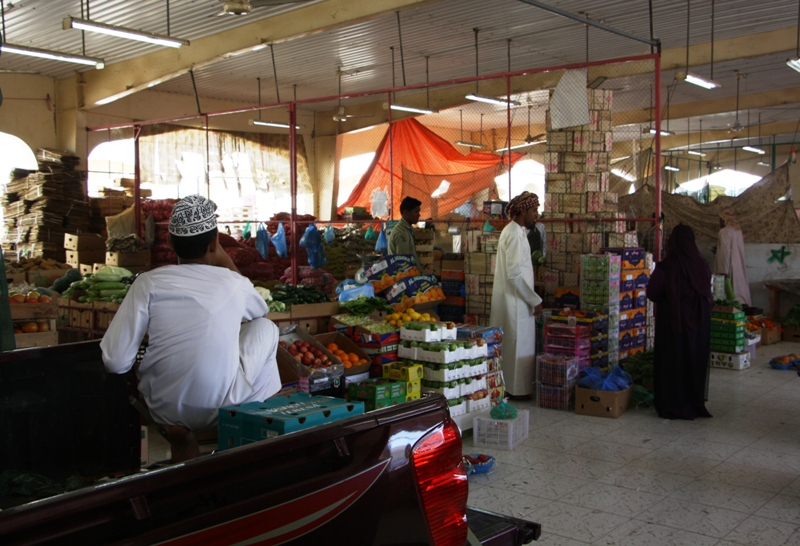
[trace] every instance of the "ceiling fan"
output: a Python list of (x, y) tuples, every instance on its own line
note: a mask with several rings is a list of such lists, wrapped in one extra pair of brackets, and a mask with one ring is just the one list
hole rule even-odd
[(337, 112), (333, 116), (333, 120), (336, 122), (343, 122), (349, 119), (358, 118), (367, 118), (374, 117), (370, 114), (357, 115), (351, 114), (347, 114), (345, 106), (341, 104), (341, 83), (342, 71), (337, 69), (338, 85), (338, 96), (339, 94)]
[(253, 8), (268, 7), (304, 2), (309, 0), (219, 0), (223, 5), (223, 10), (217, 15), (230, 15), (241, 16), (249, 14)]
[(745, 127), (740, 123), (738, 115), (739, 115), (739, 101), (740, 81), (743, 75), (737, 71), (736, 74), (736, 80), (737, 84), (736, 93), (736, 112), (734, 124), (730, 127), (730, 131), (735, 132), (742, 131)]

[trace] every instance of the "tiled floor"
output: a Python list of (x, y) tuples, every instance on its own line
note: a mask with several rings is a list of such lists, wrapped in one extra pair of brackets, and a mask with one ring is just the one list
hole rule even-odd
[[(776, 371), (766, 364), (774, 356), (800, 351), (800, 344), (782, 343), (760, 347), (754, 365), (746, 371), (711, 369), (708, 409), (715, 417), (694, 421), (671, 421), (660, 419), (652, 409), (631, 409), (616, 420), (536, 408), (535, 403), (513, 403), (530, 411), (529, 439), (512, 451), (491, 451), (497, 462), (491, 473), (470, 476), (469, 505), (538, 522), (542, 525), (542, 536), (538, 544), (564, 546), (593, 545), (646, 546), (754, 546), (800, 545), (800, 378), (795, 371)], [(464, 438), (464, 452), (486, 451), (473, 448), (470, 432)]]

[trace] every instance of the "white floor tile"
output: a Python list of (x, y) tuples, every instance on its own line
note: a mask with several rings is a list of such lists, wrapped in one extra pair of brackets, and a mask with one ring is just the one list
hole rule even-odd
[(594, 546), (716, 546), (718, 539), (683, 530), (642, 521), (632, 520), (620, 526), (598, 541), (594, 542)]
[(599, 539), (611, 531), (627, 522), (629, 518), (559, 502), (551, 502), (545, 506), (532, 512), (531, 517), (542, 525), (543, 535), (548, 528), (555, 534), (590, 543)]
[(800, 537), (798, 525), (755, 516), (750, 516), (724, 537), (725, 539), (731, 541), (738, 546), (739, 544), (751, 546), (795, 546), (800, 543)]
[(636, 517), (636, 519), (717, 538), (722, 538), (748, 517), (748, 514), (679, 499), (668, 498), (652, 506), (644, 512)]
[(704, 480), (719, 481), (750, 488), (763, 490), (777, 493), (790, 486), (796, 480), (797, 474), (755, 467), (748, 464), (743, 464), (727, 461), (712, 469), (700, 478)]
[(482, 487), (476, 490), (470, 490), (468, 501), (468, 506), (518, 518), (538, 521), (533, 516), (535, 510), (548, 505), (551, 501), (531, 496), (497, 489), (490, 487)]
[(700, 479), (689, 483), (669, 495), (673, 498), (689, 500), (698, 503), (743, 512), (750, 514), (758, 510), (777, 494), (772, 492), (750, 488), (718, 481)]
[(676, 474), (645, 468), (639, 468), (627, 465), (599, 479), (599, 482), (627, 488), (636, 491), (641, 491), (654, 494), (667, 495), (693, 481), (693, 477)]
[(695, 478), (707, 472), (719, 464), (722, 461), (683, 453), (678, 449), (673, 449), (668, 446), (654, 451), (633, 461), (629, 464), (633, 466), (668, 472), (688, 476)]
[(536, 470), (525, 469), (514, 475), (491, 483), (490, 486), (498, 489), (512, 491), (552, 500), (558, 500), (562, 497), (593, 482), (589, 480), (560, 475)]
[(664, 499), (663, 495), (659, 495), (638, 491), (634, 491), (625, 488), (596, 482), (593, 482), (561, 498), (561, 502), (594, 510), (598, 510), (621, 516), (633, 517), (641, 513), (651, 506)]
[(800, 498), (788, 495), (778, 494), (758, 510), (754, 515), (766, 518), (784, 521), (796, 525), (800, 525)]

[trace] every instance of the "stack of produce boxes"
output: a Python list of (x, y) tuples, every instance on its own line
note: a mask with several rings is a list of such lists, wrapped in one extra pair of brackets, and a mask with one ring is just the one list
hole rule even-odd
[[(574, 409), (574, 401), (575, 389), (580, 373), (580, 366), (577, 358), (566, 354), (546, 354), (538, 354), (536, 364), (537, 390), (537, 403), (540, 408), (567, 410)], [(584, 327), (571, 327), (575, 328), (586, 328)]]
[(351, 339), (360, 347), (370, 360), (370, 367), (369, 371), (371, 377), (382, 377), (383, 364), (390, 364), (398, 360), (399, 329), (383, 321), (378, 316), (335, 315), (330, 318), (330, 327), (332, 331), (338, 332)]
[(711, 317), (711, 343), (710, 366), (741, 370), (751, 367), (750, 354), (747, 349), (748, 341), (745, 336), (746, 328), (744, 312), (732, 307), (715, 306), (712, 310)]
[[(443, 256), (440, 275), (442, 284), (442, 288), (447, 300), (439, 305), (437, 312), (442, 320), (460, 323), (464, 321), (464, 315), (466, 311), (466, 288), (465, 283), (464, 260), (462, 254), (447, 254)], [(448, 300), (452, 297), (461, 297), (461, 305), (452, 305), (453, 299), (448, 304)]]
[(487, 368), (487, 344), (483, 339), (473, 340), (457, 340), (457, 328), (451, 324), (423, 323), (411, 322), (403, 325), (400, 332), (401, 340), (399, 351), (402, 366), (410, 369), (418, 365), (422, 367), (423, 376), (422, 383), (422, 392), (437, 392), (443, 394), (449, 401), (451, 416), (458, 417), (472, 412), (486, 410), (490, 404), (486, 379)]
[(619, 358), (620, 322), (620, 294), (621, 256), (610, 254), (597, 255), (590, 254), (581, 256), (581, 310), (586, 314), (595, 313), (595, 317), (600, 317), (600, 323), (606, 322), (607, 326), (593, 333), (592, 338), (593, 342), (590, 357), (593, 365), (613, 368), (618, 364)]
[(621, 257), (620, 304), (620, 322), (619, 331), (620, 335), (619, 360), (623, 361), (628, 357), (645, 351), (647, 346), (647, 327), (648, 301), (646, 295), (646, 289), (650, 274), (650, 270), (647, 266), (646, 254), (643, 248), (608, 248), (603, 251)]
[(471, 324), (482, 326), (489, 326), (491, 311), (492, 291), (497, 255), (497, 243), (499, 239), (499, 232), (482, 232), (479, 239), (481, 252), (469, 252), (465, 254), (466, 292), (466, 310), (465, 321)]
[(488, 372), (486, 377), (487, 386), (492, 405), (496, 405), (501, 403), (505, 397), (505, 386), (502, 368), (502, 350), (503, 332), (501, 328), (497, 327), (488, 327), (464, 325), (459, 325), (457, 334), (459, 339), (464, 339), (483, 340), (487, 345), (487, 368)]
[(590, 357), (593, 342), (591, 338), (592, 326), (555, 322), (551, 322), (544, 324), (544, 353), (538, 356), (536, 366), (537, 400), (539, 407), (554, 409), (570, 409), (574, 403), (574, 390), (581, 368), (592, 365)]
[[(589, 111), (586, 125), (559, 126), (548, 108), (546, 115), (547, 151), (544, 155), (545, 177), (544, 212), (548, 219), (564, 219), (564, 222), (554, 221), (546, 223), (547, 235), (547, 268), (542, 273), (546, 297), (549, 301), (557, 287), (577, 287), (581, 253), (597, 253), (606, 243), (606, 236), (625, 232), (624, 213), (618, 212), (618, 195), (609, 189), (610, 163), (613, 142), (612, 127), (612, 112), (613, 90), (587, 89)], [(604, 222), (580, 222), (575, 220), (596, 217), (609, 218)]]
[[(649, 351), (654, 349), (655, 332), (655, 323), (654, 306), (653, 302), (646, 298), (646, 333), (647, 337), (646, 342), (646, 350)], [(653, 271), (654, 267), (653, 257), (653, 253), (645, 253), (645, 268), (649, 271)]]

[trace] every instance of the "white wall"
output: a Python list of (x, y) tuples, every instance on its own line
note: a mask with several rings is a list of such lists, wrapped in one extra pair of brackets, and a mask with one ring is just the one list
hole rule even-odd
[[(750, 285), (751, 297), (753, 306), (763, 308), (765, 315), (769, 314), (769, 291), (763, 284), (764, 280), (793, 279), (800, 280), (800, 244), (785, 245), (791, 254), (785, 258), (783, 266), (777, 262), (767, 262), (772, 255), (771, 251), (780, 249), (783, 244), (777, 243), (775, 244), (745, 244), (747, 274)], [(794, 295), (782, 292), (779, 318), (783, 318), (788, 312), (792, 305), (800, 303), (800, 296)], [(713, 244), (706, 243), (698, 245), (702, 254), (709, 261), (713, 272), (713, 254), (709, 251)]]

